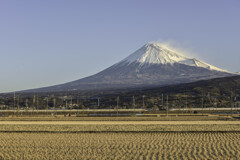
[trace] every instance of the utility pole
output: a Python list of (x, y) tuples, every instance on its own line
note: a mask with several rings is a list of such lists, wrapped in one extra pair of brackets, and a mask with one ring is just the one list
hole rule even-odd
[(238, 108), (236, 107), (236, 103), (237, 99), (235, 95), (234, 100), (234, 109)]
[(36, 114), (38, 114), (38, 96), (36, 96)]
[(71, 100), (70, 109), (72, 109), (73, 104), (72, 97), (71, 95)]
[(216, 111), (218, 107), (217, 106), (217, 99), (215, 97), (215, 105)]
[(239, 118), (240, 116), (240, 112), (239, 111), (240, 103), (238, 98), (237, 105), (237, 111), (239, 114)]
[(79, 100), (79, 95), (77, 95), (77, 101), (78, 111), (80, 109)]
[(48, 111), (49, 106), (48, 105), (48, 96), (46, 99), (46, 108)]
[(39, 107), (38, 104), (39, 106), (39, 100), (37, 95), (37, 102), (36, 107), (38, 111)]
[(133, 107), (135, 110), (135, 97), (133, 95)]
[(98, 96), (98, 108), (100, 105), (100, 98)]
[(142, 103), (143, 106), (143, 110), (145, 108), (145, 104), (144, 101), (145, 95), (142, 96), (143, 100), (143, 105)]
[(168, 112), (169, 108), (168, 103), (168, 94), (167, 97), (167, 118), (168, 116)]
[[(211, 107), (211, 102), (212, 104), (210, 94), (208, 91), (208, 97), (210, 104)], [(210, 111), (210, 106), (209, 109)]]
[(188, 110), (188, 98), (186, 94), (186, 107)]
[(117, 109), (116, 107), (117, 111), (117, 117), (118, 115), (118, 111), (119, 99), (119, 95), (117, 98)]
[(34, 93), (33, 100), (33, 111), (35, 107), (35, 95)]
[(163, 108), (164, 102), (163, 97), (163, 93), (162, 96), (162, 100), (161, 98), (162, 102), (162, 110)]
[(233, 106), (232, 97), (233, 97), (231, 93), (231, 114), (233, 114)]
[(19, 96), (18, 94), (17, 103), (17, 109), (19, 113)]
[(202, 97), (202, 116), (203, 114), (204, 101), (203, 96)]
[(56, 109), (55, 111), (56, 107), (56, 98), (53, 99), (54, 111), (55, 115), (56, 113)]
[(14, 93), (14, 100), (13, 111), (15, 107), (15, 91)]
[(53, 102), (54, 106), (54, 110), (55, 110), (56, 104), (56, 99), (54, 97)]
[(28, 108), (28, 99), (25, 100), (26, 106), (27, 110)]

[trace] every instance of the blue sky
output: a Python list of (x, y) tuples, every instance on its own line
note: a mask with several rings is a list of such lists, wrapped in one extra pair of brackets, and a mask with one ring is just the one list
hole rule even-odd
[(240, 67), (239, 63), (240, 57), (240, 0), (234, 0), (140, 0), (121, 0), (117, 1), (109, 0), (29, 0), (0, 0), (0, 55), (1, 59), (0, 68), (0, 92), (14, 91), (58, 84), (82, 78), (96, 73), (123, 59), (149, 41), (155, 41), (159, 40), (170, 43), (175, 47), (186, 51), (198, 58), (218, 67), (234, 72), (240, 71)]

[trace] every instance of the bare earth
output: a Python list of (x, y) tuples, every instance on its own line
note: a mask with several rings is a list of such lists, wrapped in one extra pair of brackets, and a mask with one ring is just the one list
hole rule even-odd
[(9, 124), (9, 125), (13, 124), (26, 125), (43, 124), (48, 125), (153, 125), (151, 124), (158, 125), (184, 125), (182, 124), (189, 125), (207, 125), (220, 124), (224, 125), (235, 124), (240, 125), (240, 121), (0, 121), (0, 125), (5, 124)]
[(240, 159), (240, 120), (227, 121), (219, 120), (195, 121), (164, 121), (130, 120), (126, 121), (113, 120), (100, 121), (92, 119), (89, 121), (69, 121), (71, 120), (63, 121), (32, 121), (26, 120), (22, 121), (18, 120), (8, 120), (0, 121), (0, 159), (90, 159), (97, 159), (101, 160), (116, 159), (187, 159)]
[(155, 159), (217, 159), (240, 159), (240, 154), (239, 150), (240, 142), (240, 134), (236, 133), (158, 133), (112, 133), (107, 133), (48, 133), (0, 133), (0, 159), (78, 159), (96, 159), (100, 160), (123, 159), (148, 159), (146, 160)]

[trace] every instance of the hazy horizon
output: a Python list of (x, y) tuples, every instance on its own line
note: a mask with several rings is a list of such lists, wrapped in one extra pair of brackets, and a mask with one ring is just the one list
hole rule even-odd
[(128, 56), (148, 42), (153, 41), (159, 41), (170, 45), (175, 48), (217, 67), (233, 72), (239, 72), (240, 47), (239, 44), (240, 31), (239, 10), (240, 2), (236, 0), (224, 1), (218, 0), (208, 1), (206, 0), (195, 2), (189, 0), (177, 1), (159, 1), (155, 0), (145, 1), (95, 1), (65, 1), (61, 0), (45, 1), (34, 1), (26, 0), (20, 1), (15, 0), (11, 1), (0, 1), (0, 21), (0, 53), (1, 57), (0, 70), (1, 76), (0, 93), (14, 91), (36, 88), (54, 85), (76, 80), (96, 73), (120, 61)]

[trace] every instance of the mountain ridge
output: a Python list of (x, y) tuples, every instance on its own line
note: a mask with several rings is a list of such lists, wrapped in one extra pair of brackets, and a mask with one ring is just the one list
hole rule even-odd
[(47, 87), (37, 89), (27, 90), (33, 92), (65, 91), (78, 90), (94, 90), (109, 89), (142, 87), (153, 86), (160, 86), (176, 84), (185, 83), (208, 79), (231, 76), (234, 74), (218, 68), (196, 59), (192, 58), (188, 58), (169, 49), (161, 46), (161, 44), (152, 42), (146, 44), (135, 52), (127, 57), (121, 61), (98, 73), (91, 76), (63, 84)]

